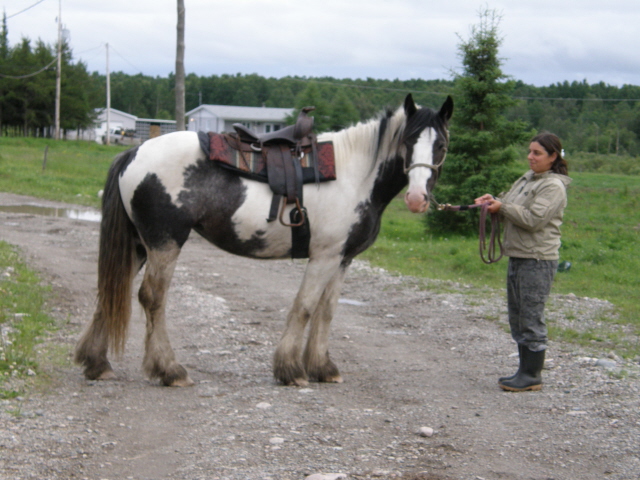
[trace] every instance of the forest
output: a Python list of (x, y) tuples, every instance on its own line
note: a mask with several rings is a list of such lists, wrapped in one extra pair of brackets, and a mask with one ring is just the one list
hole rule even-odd
[[(266, 78), (256, 74), (233, 74), (202, 76), (191, 73), (186, 76), (186, 112), (202, 104), (280, 107), (316, 106), (316, 129), (321, 130), (340, 129), (352, 123), (370, 118), (382, 109), (399, 106), (406, 93), (412, 93), (417, 103), (427, 106), (439, 106), (447, 95), (455, 91), (455, 79), (437, 79), (390, 80), (380, 79), (339, 79), (328, 77), (300, 77)], [(528, 85), (516, 79), (510, 79), (511, 97), (516, 101), (507, 111), (507, 119), (524, 121), (531, 131), (548, 130), (561, 136), (567, 151), (637, 157), (640, 153), (640, 86), (626, 85), (619, 87), (603, 83), (571, 82), (566, 81), (543, 87)], [(6, 25), (0, 33), (0, 136), (50, 136), (54, 119), (56, 67), (56, 46), (23, 39), (18, 45), (8, 45)], [(63, 46), (62, 69), (61, 124), (63, 131), (90, 128), (95, 120), (95, 109), (106, 106), (106, 75), (88, 71), (85, 63), (75, 59), (68, 44)], [(174, 76), (158, 77), (112, 72), (110, 76), (111, 107), (144, 118), (174, 119)]]

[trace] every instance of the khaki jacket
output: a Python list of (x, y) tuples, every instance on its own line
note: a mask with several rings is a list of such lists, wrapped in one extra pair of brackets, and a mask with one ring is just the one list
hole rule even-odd
[(559, 260), (560, 232), (564, 210), (567, 204), (566, 187), (572, 182), (569, 177), (548, 171), (541, 174), (536, 174), (530, 170), (517, 180), (506, 194), (500, 194), (498, 199), (502, 202), (500, 214), (504, 224), (504, 236), (503, 247), (505, 256), (520, 258), (534, 258), (540, 260)]

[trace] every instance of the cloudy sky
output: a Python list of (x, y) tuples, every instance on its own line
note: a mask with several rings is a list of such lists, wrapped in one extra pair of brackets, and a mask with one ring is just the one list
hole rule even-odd
[[(604, 82), (613, 85), (640, 84), (640, 0), (287, 0), (186, 0), (186, 72), (203, 76), (240, 73), (276, 77), (292, 75), (315, 77), (398, 79), (451, 79), (451, 72), (461, 67), (457, 46), (470, 37), (470, 27), (478, 23), (480, 10), (487, 8), (501, 15), (499, 30), (503, 40), (500, 53), (504, 60), (503, 71), (515, 79), (539, 86), (565, 81)], [(106, 72), (106, 43), (109, 47), (110, 70), (165, 77), (175, 69), (176, 2), (167, 0), (61, 0), (62, 18), (75, 58), (84, 61), (90, 71)], [(14, 45), (24, 37), (52, 44), (56, 43), (59, 0), (0, 0), (7, 18), (10, 45)]]

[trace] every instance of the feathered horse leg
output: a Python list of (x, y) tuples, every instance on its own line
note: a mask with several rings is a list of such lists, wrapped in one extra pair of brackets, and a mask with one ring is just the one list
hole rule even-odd
[(303, 363), (309, 377), (320, 382), (337, 383), (342, 383), (343, 380), (337, 367), (330, 358), (328, 348), (329, 342), (330, 326), (339, 300), (341, 289), (346, 272), (346, 266), (341, 266), (327, 285), (315, 311), (311, 318), (309, 335), (303, 357)]
[(325, 290), (340, 268), (341, 256), (328, 258), (313, 258), (309, 260), (302, 283), (288, 316), (286, 326), (276, 350), (274, 357), (273, 368), (274, 377), (285, 385), (293, 385), (304, 386), (308, 384), (308, 375), (302, 362), (301, 350), (305, 329), (309, 320), (318, 308), (319, 302), (326, 299), (323, 295)]

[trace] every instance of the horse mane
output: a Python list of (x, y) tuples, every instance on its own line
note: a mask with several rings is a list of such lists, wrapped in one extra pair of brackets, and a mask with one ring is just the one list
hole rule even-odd
[[(318, 140), (323, 141), (329, 140), (333, 141), (335, 150), (358, 151), (363, 152), (372, 162), (372, 168), (380, 161), (385, 161), (396, 156), (397, 149), (405, 132), (406, 114), (401, 106), (395, 111), (388, 109), (382, 112), (377, 116), (367, 121), (361, 122), (337, 132), (327, 132), (319, 135)], [(350, 155), (342, 155), (340, 159), (349, 161)]]

